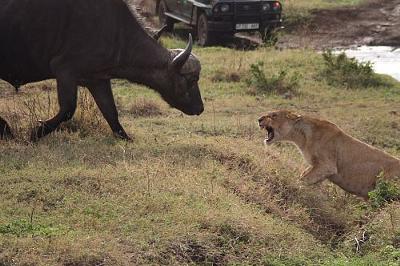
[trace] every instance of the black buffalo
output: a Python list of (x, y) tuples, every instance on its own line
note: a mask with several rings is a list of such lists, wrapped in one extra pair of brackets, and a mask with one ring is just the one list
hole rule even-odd
[[(24, 84), (51, 78), (56, 78), (59, 105), (60, 109), (56, 116), (42, 123), (31, 132), (31, 139), (35, 140), (48, 134), (54, 130), (64, 121), (71, 119), (76, 108), (78, 86), (84, 86), (88, 88), (102, 113), (115, 135), (125, 139), (130, 139), (119, 122), (109, 79), (119, 78), (146, 85), (158, 92), (169, 105), (180, 110), (189, 115), (200, 115), (203, 111), (203, 104), (198, 85), (200, 70), (200, 62), (191, 54), (192, 40), (190, 35), (188, 44), (185, 50), (167, 50), (146, 33), (124, 1), (120, 0), (2, 0), (0, 4), (0, 78), (8, 82), (17, 88)], [(12, 137), (12, 133), (6, 121), (0, 117), (0, 138)]]

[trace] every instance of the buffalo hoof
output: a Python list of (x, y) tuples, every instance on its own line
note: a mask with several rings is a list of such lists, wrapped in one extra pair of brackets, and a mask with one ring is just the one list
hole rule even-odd
[(132, 138), (127, 135), (126, 132), (122, 131), (118, 131), (120, 132), (114, 132), (114, 136), (116, 136), (118, 138), (128, 142), (132, 142), (133, 141)]

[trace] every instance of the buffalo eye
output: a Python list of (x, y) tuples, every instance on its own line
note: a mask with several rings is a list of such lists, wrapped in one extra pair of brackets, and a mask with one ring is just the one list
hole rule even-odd
[(185, 79), (188, 86), (188, 87), (192, 88), (191, 87), (195, 86), (199, 79), (197, 78), (199, 77), (194, 77), (191, 75), (189, 76), (185, 76)]

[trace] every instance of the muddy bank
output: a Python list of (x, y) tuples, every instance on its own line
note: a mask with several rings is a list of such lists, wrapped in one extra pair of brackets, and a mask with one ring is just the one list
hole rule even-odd
[(325, 10), (317, 10), (313, 11), (311, 20), (305, 25), (294, 26), (288, 29), (289, 33), (281, 37), (278, 46), (285, 48), (291, 48), (308, 47), (316, 49), (322, 49), (338, 47), (344, 47), (366, 45), (392, 46), (396, 47), (400, 46), (400, 0), (371, 0), (359, 6)]

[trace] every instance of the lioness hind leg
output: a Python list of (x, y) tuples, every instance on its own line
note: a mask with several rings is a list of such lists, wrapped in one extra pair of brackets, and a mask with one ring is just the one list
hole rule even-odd
[(15, 137), (13, 135), (11, 129), (7, 122), (1, 117), (0, 118), (0, 139), (11, 139)]

